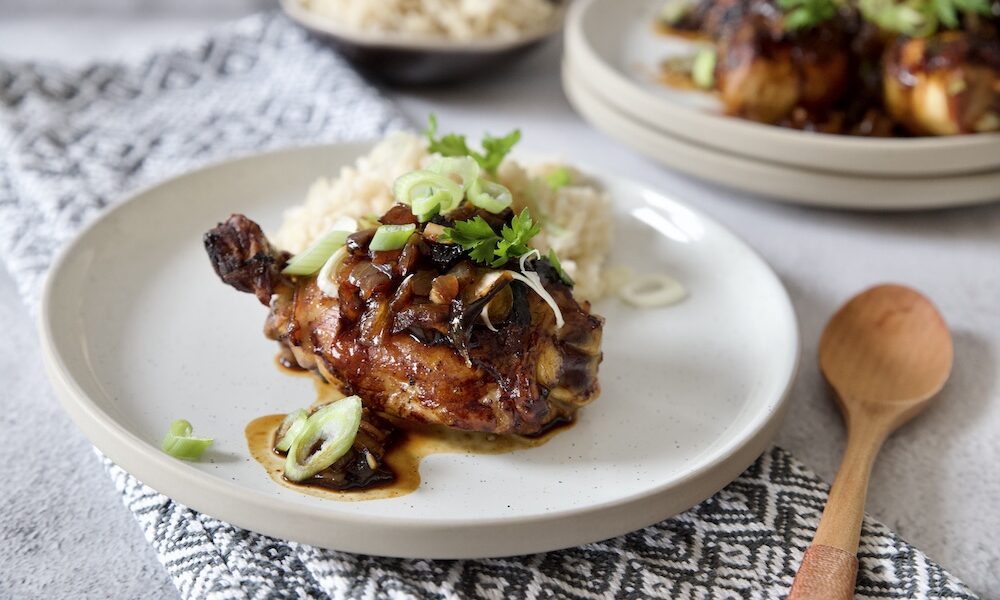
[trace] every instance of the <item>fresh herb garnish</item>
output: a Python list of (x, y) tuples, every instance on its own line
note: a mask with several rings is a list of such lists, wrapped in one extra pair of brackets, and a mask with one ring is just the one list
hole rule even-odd
[(470, 220), (455, 222), (453, 227), (445, 228), (444, 233), (441, 237), (442, 241), (450, 241), (459, 245), (465, 250), (470, 252), (470, 258), (477, 262), (488, 265), (492, 262), (497, 243), (501, 239), (480, 215)]
[(173, 422), (162, 442), (161, 449), (172, 457), (192, 461), (199, 459), (204, 452), (214, 441), (210, 438), (198, 438), (193, 436), (193, 426), (186, 420), (180, 419)]
[[(936, 18), (928, 19), (928, 3), (923, 1), (900, 4), (892, 0), (858, 0), (858, 10), (866, 20), (875, 24), (881, 29), (906, 35), (916, 36), (931, 35), (937, 28)], [(930, 0), (934, 2), (940, 2), (947, 3), (951, 0)]]
[(858, 9), (866, 20), (874, 23), (884, 30), (916, 37), (922, 37), (934, 34), (943, 26), (947, 28), (957, 28), (960, 24), (960, 13), (990, 16), (990, 7), (989, 0), (909, 0), (901, 4), (893, 0), (858, 0)]
[(493, 262), (494, 267), (501, 266), (511, 259), (519, 257), (531, 250), (526, 243), (540, 232), (540, 225), (533, 221), (527, 209), (523, 209), (520, 214), (513, 217), (509, 225), (504, 225), (501, 234), (503, 239), (499, 243), (495, 252), (497, 259)]
[(550, 249), (547, 257), (549, 262), (553, 267), (564, 284), (571, 287), (575, 285), (575, 282), (563, 268), (557, 255), (554, 249)]
[(658, 15), (660, 21), (669, 26), (676, 25), (689, 14), (695, 6), (695, 2), (691, 0), (667, 0), (663, 5)]
[(784, 26), (788, 30), (808, 29), (834, 17), (839, 9), (838, 0), (778, 0), (779, 6), (785, 11)]
[(547, 183), (552, 190), (556, 191), (570, 185), (572, 177), (568, 168), (564, 167), (560, 167), (553, 171), (546, 176), (545, 179)]
[(778, 0), (778, 4), (785, 12), (784, 25), (787, 30), (808, 29), (834, 17), (843, 6), (855, 5), (864, 19), (889, 32), (917, 37), (930, 36), (942, 28), (959, 28), (962, 14), (990, 15), (990, 0), (855, 0)]
[(465, 136), (457, 134), (447, 134), (437, 139), (438, 122), (435, 114), (430, 114), (429, 119), (429, 124), (424, 133), (428, 141), (428, 151), (448, 157), (471, 156), (485, 170), (494, 175), (505, 157), (520, 140), (521, 136), (520, 130), (515, 130), (502, 137), (496, 137), (486, 134), (481, 142), (483, 152), (477, 152), (469, 147)]
[(470, 253), (470, 258), (479, 263), (496, 268), (502, 266), (511, 260), (519, 257), (531, 250), (527, 243), (540, 232), (540, 226), (533, 219), (525, 208), (521, 213), (513, 218), (509, 225), (504, 225), (499, 236), (481, 216), (469, 220), (455, 222), (453, 227), (445, 229), (442, 239), (456, 243)]

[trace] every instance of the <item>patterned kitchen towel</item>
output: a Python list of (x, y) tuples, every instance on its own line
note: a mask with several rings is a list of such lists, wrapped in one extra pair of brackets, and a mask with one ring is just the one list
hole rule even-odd
[[(270, 14), (239, 21), (186, 48), (155, 54), (135, 65), (97, 64), (76, 71), (49, 65), (0, 63), (0, 252), (26, 301), (33, 307), (42, 277), (56, 249), (102, 209), (132, 189), (216, 159), (304, 142), (372, 138), (405, 124), (395, 109), (332, 54), (316, 46), (283, 17)], [(184, 598), (240, 599), (275, 598), (533, 598), (596, 598), (765, 599), (784, 597), (821, 512), (828, 488), (812, 473), (781, 449), (773, 448), (727, 488), (685, 514), (622, 537), (569, 550), (516, 558), (467, 561), (396, 560), (338, 553), (273, 539), (237, 528), (178, 505), (103, 459), (127, 507), (132, 511)], [(975, 599), (970, 590), (882, 525), (868, 519), (862, 541), (859, 598)]]

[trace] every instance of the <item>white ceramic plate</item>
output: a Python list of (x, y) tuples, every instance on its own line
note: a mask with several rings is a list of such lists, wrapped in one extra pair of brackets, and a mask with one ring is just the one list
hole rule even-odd
[(684, 140), (720, 149), (757, 160), (827, 171), (882, 176), (940, 176), (1000, 169), (1000, 134), (902, 139), (874, 139), (803, 132), (721, 116), (719, 103), (711, 96), (698, 92), (672, 89), (656, 81), (657, 67), (664, 58), (688, 51), (690, 43), (656, 34), (652, 22), (663, 0), (580, 0), (572, 4), (566, 25), (566, 53), (586, 80), (613, 100), (615, 108)]
[(798, 204), (868, 210), (908, 210), (972, 204), (993, 201), (1000, 198), (1000, 171), (935, 178), (883, 178), (815, 171), (754, 160), (675, 137), (638, 121), (606, 101), (606, 96), (587, 83), (570, 60), (563, 65), (563, 87), (572, 105), (587, 120), (601, 131), (664, 165), (681, 172), (736, 189)]
[[(729, 483), (765, 449), (781, 421), (800, 352), (795, 315), (779, 279), (751, 249), (721, 226), (664, 193), (618, 178), (597, 174), (615, 199), (617, 244), (611, 260), (643, 272), (671, 273), (688, 287), (690, 298), (670, 308), (640, 311), (614, 301), (598, 303), (595, 310), (606, 317), (601, 398), (581, 412), (579, 423), (539, 448), (498, 456), (436, 455), (424, 460), (419, 490), (395, 499), (347, 503), (303, 495), (275, 484), (248, 454), (243, 427), (255, 417), (305, 406), (315, 400), (311, 381), (279, 372), (273, 363), (277, 347), (260, 334), (266, 311), (252, 296), (235, 292), (216, 278), (202, 247), (201, 234), (233, 212), (244, 212), (273, 232), (284, 208), (300, 202), (313, 179), (335, 173), (367, 149), (364, 145), (334, 145), (286, 151), (238, 160), (198, 171), (147, 190), (107, 213), (64, 251), (51, 270), (40, 308), (40, 330), (48, 372), (65, 407), (86, 435), (112, 459), (150, 486), (194, 509), (265, 534), (345, 551), (405, 557), (454, 558), (511, 555), (568, 547), (625, 533), (683, 511)], [(217, 441), (200, 463), (184, 463), (161, 453), (157, 446), (170, 422), (179, 417), (192, 421), (197, 433), (214, 436)]]

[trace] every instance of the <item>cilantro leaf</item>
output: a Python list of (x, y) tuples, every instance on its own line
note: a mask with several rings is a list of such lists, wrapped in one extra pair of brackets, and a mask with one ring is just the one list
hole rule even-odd
[(448, 134), (439, 139), (436, 139), (438, 124), (436, 116), (432, 113), (429, 117), (429, 127), (423, 132), (428, 140), (428, 150), (432, 153), (437, 153), (447, 157), (456, 157), (473, 155), (467, 144), (465, 137), (457, 134)]
[(480, 153), (469, 147), (465, 136), (457, 134), (447, 134), (438, 139), (438, 120), (433, 113), (429, 117), (429, 124), (424, 134), (428, 141), (428, 151), (447, 157), (471, 156), (485, 171), (495, 175), (498, 168), (506, 156), (522, 137), (520, 131), (516, 130), (503, 137), (499, 138), (486, 134), (481, 142), (484, 152)]
[(540, 232), (540, 225), (533, 221), (526, 208), (521, 213), (513, 217), (509, 225), (504, 225), (501, 232), (502, 238), (499, 242), (494, 253), (496, 258), (492, 263), (493, 268), (501, 266), (511, 259), (519, 257), (531, 250), (526, 243)]
[(446, 228), (442, 237), (442, 241), (451, 241), (459, 245), (465, 250), (470, 252), (470, 256), (473, 260), (482, 264), (489, 264), (493, 257), (497, 243), (500, 239), (486, 221), (481, 216), (477, 216), (472, 220), (454, 222), (454, 227)]
[(549, 262), (553, 267), (564, 284), (571, 287), (575, 286), (575, 282), (563, 268), (557, 255), (554, 249), (550, 249), (547, 257)]
[(504, 225), (499, 236), (481, 216), (465, 221), (456, 221), (452, 227), (446, 228), (441, 239), (456, 243), (469, 253), (471, 259), (478, 263), (496, 268), (502, 266), (511, 260), (519, 257), (532, 250), (526, 243), (540, 232), (540, 226), (533, 221), (528, 211), (524, 209), (521, 214), (514, 217), (509, 225)]
[(501, 138), (496, 138), (486, 133), (481, 143), (486, 155), (473, 155), (482, 168), (490, 173), (495, 174), (499, 166), (512, 149), (521, 139), (521, 134), (520, 130), (515, 130)]

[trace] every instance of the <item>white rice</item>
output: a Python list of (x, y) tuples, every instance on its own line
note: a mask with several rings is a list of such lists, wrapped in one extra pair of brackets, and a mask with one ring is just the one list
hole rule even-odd
[(304, 8), (358, 30), (386, 33), (398, 33), (414, 37), (445, 38), (457, 40), (473, 40), (487, 38), (516, 38), (530, 32), (544, 28), (554, 16), (555, 8), (549, 0), (300, 0)]
[[(581, 173), (566, 165), (547, 163), (525, 167), (509, 158), (499, 167), (497, 180), (511, 190), (516, 212), (527, 206), (531, 215), (543, 224), (541, 232), (530, 244), (546, 254), (550, 248), (555, 250), (565, 270), (576, 281), (575, 292), (578, 297), (594, 301), (604, 295), (606, 288), (605, 260), (612, 242), (611, 201), (609, 195)], [(272, 239), (280, 247), (294, 253), (300, 252), (331, 227), (335, 220), (344, 216), (359, 218), (382, 214), (393, 205), (392, 185), (399, 176), (425, 166), (436, 156), (428, 153), (424, 139), (409, 133), (394, 133), (377, 145), (369, 154), (358, 159), (355, 165), (342, 168), (338, 178), (318, 180), (309, 190), (304, 205), (287, 210), (283, 225)], [(570, 184), (554, 191), (543, 178), (558, 168), (566, 168), (571, 174)]]

